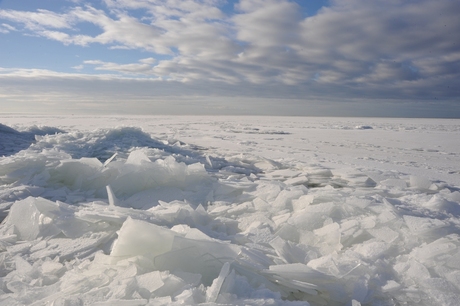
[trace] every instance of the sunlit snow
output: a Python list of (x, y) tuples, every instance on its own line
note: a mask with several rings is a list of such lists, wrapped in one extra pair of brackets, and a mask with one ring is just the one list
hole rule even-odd
[(391, 305), (458, 305), (460, 296), (460, 120), (425, 119), (267, 117), (76, 117), (3, 115), (0, 119), (0, 224), (0, 305)]

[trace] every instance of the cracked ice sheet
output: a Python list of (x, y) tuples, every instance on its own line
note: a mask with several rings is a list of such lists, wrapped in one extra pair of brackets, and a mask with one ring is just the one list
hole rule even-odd
[(0, 227), (0, 302), (8, 305), (31, 304), (65, 304), (156, 305), (213, 303), (260, 305), (389, 304), (454, 305), (459, 298), (460, 252), (459, 230), (460, 202), (460, 144), (454, 140), (460, 136), (459, 120), (358, 118), (246, 117), (79, 117), (72, 116), (36, 117), (11, 115), (1, 117), (0, 122), (16, 130), (2, 129), (11, 135), (21, 133), (29, 142), (15, 140), (0, 161), (0, 208), (7, 217)]

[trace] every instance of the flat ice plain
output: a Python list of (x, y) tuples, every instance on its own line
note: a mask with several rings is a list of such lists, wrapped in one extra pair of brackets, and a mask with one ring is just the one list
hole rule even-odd
[(460, 120), (430, 119), (270, 117), (114, 116), (29, 116), (13, 114), (0, 116), (0, 213), (3, 220), (0, 226), (0, 305), (374, 305), (458, 305), (460, 296)]

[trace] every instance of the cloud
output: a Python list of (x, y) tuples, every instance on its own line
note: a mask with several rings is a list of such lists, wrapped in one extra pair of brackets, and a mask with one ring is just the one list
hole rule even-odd
[[(427, 99), (441, 97), (453, 99), (459, 96), (458, 83), (460, 76), (460, 48), (459, 44), (460, 22), (460, 6), (458, 1), (446, 0), (374, 0), (332, 0), (314, 16), (305, 16), (296, 2), (285, 0), (241, 0), (235, 3), (235, 10), (229, 13), (221, 10), (226, 1), (210, 0), (104, 0), (105, 7), (97, 9), (89, 5), (72, 7), (63, 13), (41, 10), (30, 12), (0, 10), (0, 19), (8, 21), (28, 35), (36, 35), (68, 45), (90, 46), (94, 44), (105, 45), (109, 49), (136, 49), (146, 53), (146, 58), (130, 63), (117, 63), (98, 58), (80, 64), (93, 67), (106, 78), (141, 79), (167, 80), (175, 84), (184, 84), (208, 92), (210, 87), (224, 95), (232, 95), (232, 91), (253, 96), (288, 96), (293, 98), (316, 97), (332, 98), (336, 97), (384, 99)], [(29, 77), (45, 73), (19, 70), (17, 76)], [(83, 31), (85, 23), (96, 26), (98, 33)], [(0, 33), (12, 30), (2, 24)], [(54, 75), (58, 79), (64, 75)]]
[(137, 75), (137, 74), (144, 75), (150, 75), (154, 74), (152, 69), (152, 65), (157, 61), (152, 58), (147, 58), (145, 59), (141, 59), (139, 63), (125, 64), (119, 64), (111, 62), (105, 62), (98, 60), (90, 60), (84, 61), (84, 64), (92, 65), (96, 66), (95, 70), (109, 71)]
[(234, 16), (233, 20), (237, 29), (237, 39), (247, 43), (251, 46), (273, 47), (284, 48), (298, 39), (299, 29), (299, 23), (301, 19), (300, 7), (295, 3), (282, 0), (241, 0), (237, 6), (236, 6), (240, 13)]
[(6, 34), (12, 32), (12, 31), (16, 31), (18, 30), (14, 27), (8, 24), (2, 23), (0, 26), (0, 33)]
[(40, 9), (35, 12), (29, 12), (10, 10), (0, 10), (0, 18), (21, 24), (23, 24), (26, 29), (33, 31), (39, 31), (48, 28), (62, 29), (63, 28), (71, 28), (71, 24), (69, 22), (69, 16), (42, 9)]

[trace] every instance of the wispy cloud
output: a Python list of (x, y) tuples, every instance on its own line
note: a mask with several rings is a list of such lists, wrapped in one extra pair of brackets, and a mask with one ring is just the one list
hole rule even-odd
[(65, 14), (61, 14), (46, 10), (39, 9), (35, 12), (31, 12), (10, 10), (0, 10), (0, 18), (21, 24), (27, 29), (33, 31), (40, 31), (47, 28), (61, 29), (64, 28), (71, 28), (71, 22), (72, 20), (69, 15)]
[(152, 64), (155, 64), (155, 59), (151, 58), (141, 59), (138, 63), (126, 64), (119, 64), (111, 62), (105, 62), (98, 60), (90, 60), (84, 61), (84, 64), (92, 65), (96, 65), (96, 70), (108, 71), (138, 75), (136, 74), (147, 75), (154, 75)]

